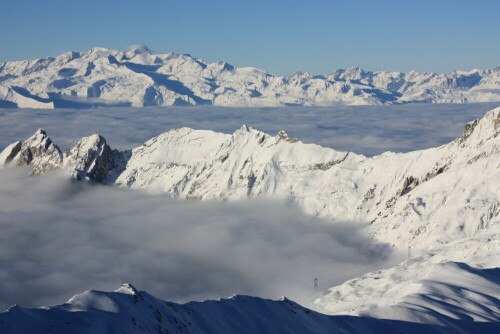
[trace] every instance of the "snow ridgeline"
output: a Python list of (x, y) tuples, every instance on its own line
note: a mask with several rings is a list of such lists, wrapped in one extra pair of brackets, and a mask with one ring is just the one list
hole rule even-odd
[[(11, 144), (0, 155), (0, 166), (31, 166), (35, 175), (62, 168), (74, 179), (166, 193), (177, 198), (216, 199), (241, 199), (251, 197), (286, 198), (297, 203), (307, 213), (331, 219), (363, 224), (375, 240), (409, 252), (409, 259), (395, 267), (367, 274), (331, 289), (314, 303), (315, 308), (326, 313), (354, 315), (361, 317), (329, 317), (312, 312), (298, 321), (293, 310), (278, 323), (307, 333), (301, 326), (307, 326), (311, 332), (331, 332), (332, 328), (347, 332), (394, 332), (404, 330), (410, 332), (498, 332), (500, 320), (500, 223), (500, 107), (490, 111), (481, 119), (468, 123), (462, 136), (448, 144), (435, 148), (401, 154), (385, 153), (371, 158), (300, 142), (282, 132), (272, 136), (244, 126), (231, 135), (185, 128), (168, 131), (129, 151), (113, 151), (102, 136), (94, 135), (82, 139), (72, 148), (63, 154), (42, 129), (25, 141)], [(230, 306), (230, 311), (217, 302), (187, 304), (210, 309), (211, 318), (224, 322), (217, 332), (242, 332), (233, 322), (227, 323), (230, 312), (247, 312), (248, 319), (260, 319), (259, 324), (270, 332), (284, 330), (272, 326), (259, 312), (281, 312), (282, 304), (246, 297)], [(124, 317), (124, 326), (140, 326), (129, 332), (140, 332), (158, 322), (139, 323), (128, 306), (94, 312), (103, 295), (115, 301), (121, 297), (115, 294), (94, 293), (80, 320), (91, 326), (107, 326)], [(63, 319), (74, 316), (64, 312), (73, 310), (72, 300), (67, 304), (51, 308), (51, 312), (13, 308), (0, 316), (0, 326), (9, 326), (18, 319), (30, 326), (57, 322), (52, 313)], [(254, 305), (257, 314), (245, 308), (248, 303)], [(388, 324), (378, 318), (397, 320)], [(142, 319), (149, 319), (152, 315), (141, 315)], [(187, 322), (198, 324), (193, 318)], [(113, 304), (106, 299), (105, 305)]]
[(0, 315), (0, 331), (5, 334), (22, 333), (41, 333), (46, 332), (61, 333), (164, 333), (231, 334), (235, 333), (248, 334), (260, 333), (264, 334), (279, 333), (321, 334), (326, 333), (445, 333), (494, 333), (499, 330), (499, 325), (491, 322), (475, 322), (468, 320), (447, 319), (443, 325), (421, 323), (364, 317), (324, 315), (303, 307), (298, 304), (283, 297), (278, 300), (271, 300), (254, 297), (233, 295), (231, 298), (179, 304), (160, 300), (143, 291), (139, 291), (129, 284), (125, 284), (114, 292), (88, 291), (74, 296), (65, 304), (34, 309), (26, 309), (16, 305)]
[(365, 71), (357, 67), (316, 76), (300, 72), (288, 77), (277, 76), (256, 68), (248, 67), (236, 67), (224, 62), (208, 63), (186, 54), (180, 55), (172, 53), (154, 54), (146, 46), (136, 46), (124, 52), (97, 47), (85, 52), (68, 52), (55, 57), (0, 63), (0, 107), (45, 108), (112, 106), (160, 106), (183, 105), (256, 106), (313, 105), (323, 106), (339, 104), (350, 105), (376, 105), (417, 102), (438, 103), (500, 102), (500, 66), (489, 70), (455, 71), (445, 74), (411, 72), (407, 73), (381, 71), (377, 72)]
[(42, 129), (26, 140), (9, 145), (0, 155), (0, 167), (4, 165), (30, 166), (37, 175), (56, 168), (63, 168), (76, 179), (165, 193), (175, 198), (214, 199), (232, 200), (253, 197), (270, 197), (290, 200), (296, 203), (307, 213), (333, 220), (368, 222), (367, 228), (376, 240), (416, 253), (461, 238), (474, 236), (498, 222), (500, 209), (500, 183), (498, 162), (500, 158), (500, 107), (490, 111), (481, 119), (467, 124), (463, 135), (452, 142), (440, 147), (406, 153), (386, 153), (369, 158), (349, 152), (340, 152), (312, 144), (305, 144), (281, 131), (275, 137), (245, 126), (235, 131), (232, 135), (188, 128), (173, 129), (149, 140), (139, 147), (125, 151), (112, 150), (101, 135), (94, 135), (80, 139), (73, 148), (63, 154)]

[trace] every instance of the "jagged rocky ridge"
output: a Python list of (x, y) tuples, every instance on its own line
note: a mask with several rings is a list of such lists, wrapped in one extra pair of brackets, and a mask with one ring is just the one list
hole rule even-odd
[(134, 46), (124, 52), (102, 48), (94, 48), (85, 52), (69, 52), (55, 57), (0, 63), (0, 107), (43, 108), (109, 106), (159, 106), (182, 105), (257, 106), (310, 105), (374, 105), (419, 102), (443, 103), (492, 102), (500, 101), (500, 67), (488, 70), (456, 71), (445, 74), (411, 72), (407, 73), (381, 71), (373, 72), (354, 67), (347, 70), (338, 70), (326, 75), (314, 75), (300, 72), (288, 77), (279, 76), (251, 67), (236, 67), (224, 62), (208, 63), (186, 54), (181, 55), (172, 53), (155, 54), (144, 46)]
[(499, 221), (500, 205), (500, 179), (499, 175), (500, 147), (500, 107), (489, 112), (481, 119), (467, 124), (463, 135), (451, 143), (435, 148), (401, 154), (389, 152), (369, 158), (349, 152), (341, 152), (311, 144), (305, 144), (281, 132), (275, 137), (245, 126), (230, 134), (184, 128), (171, 130), (151, 139), (139, 147), (126, 151), (111, 150), (103, 137), (95, 135), (80, 139), (74, 147), (63, 154), (42, 129), (25, 141), (11, 144), (0, 154), (0, 165), (30, 165), (36, 175), (55, 168), (63, 168), (76, 179), (165, 193), (176, 198), (214, 199), (241, 199), (251, 197), (269, 197), (293, 200), (308, 213), (332, 220), (348, 220), (370, 223), (367, 227), (374, 238), (400, 248), (409, 247), (416, 252), (460, 238), (472, 236)]
[[(252, 197), (286, 198), (300, 205), (306, 212), (336, 221), (352, 220), (352, 224), (362, 224), (376, 241), (388, 243), (408, 253), (408, 259), (395, 267), (370, 273), (332, 288), (314, 302), (314, 307), (326, 313), (354, 315), (359, 317), (329, 317), (315, 313), (299, 319), (286, 306), (282, 322), (268, 321), (265, 315), (281, 312), (284, 304), (245, 297), (228, 306), (223, 302), (189, 303), (200, 307), (199, 314), (207, 313), (221, 325), (217, 332), (242, 332), (246, 327), (235, 322), (225, 323), (228, 312), (237, 312), (241, 324), (261, 319), (257, 324), (270, 332), (282, 330), (286, 325), (306, 333), (305, 326), (315, 332), (331, 332), (332, 327), (344, 332), (398, 332), (497, 332), (500, 322), (500, 223), (500, 108), (495, 108), (481, 119), (467, 123), (462, 136), (448, 144), (435, 148), (401, 154), (388, 152), (371, 158), (304, 143), (281, 132), (274, 136), (243, 126), (231, 135), (187, 128), (175, 129), (153, 138), (137, 148), (126, 151), (112, 150), (101, 136), (93, 135), (79, 140), (75, 146), (63, 154), (42, 129), (25, 141), (11, 144), (0, 155), (0, 166), (31, 166), (35, 175), (62, 168), (73, 179), (165, 193), (177, 198), (216, 199), (240, 199)], [(0, 325), (13, 332), (11, 324), (23, 323), (28, 328), (58, 328), (69, 321), (79, 327), (89, 325), (98, 330), (121, 324), (130, 332), (145, 331), (159, 325), (153, 308), (136, 318), (137, 306), (125, 305), (120, 294), (91, 292), (71, 300), (65, 305), (32, 310), (15, 307), (0, 316)], [(197, 330), (179, 329), (173, 319), (159, 324), (176, 332), (214, 332), (212, 327), (201, 328), (195, 318), (186, 318)], [(73, 320), (75, 310), (84, 311)], [(250, 304), (257, 313), (245, 308)]]

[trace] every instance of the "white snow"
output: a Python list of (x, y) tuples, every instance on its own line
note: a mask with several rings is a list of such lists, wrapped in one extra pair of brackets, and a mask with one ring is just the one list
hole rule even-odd
[(330, 314), (349, 314), (426, 323), (445, 324), (449, 317), (455, 319), (472, 319), (479, 322), (500, 322), (500, 279), (498, 265), (500, 257), (500, 226), (496, 224), (487, 230), (473, 237), (460, 239), (421, 253), (389, 269), (372, 272), (333, 288), (314, 302), (317, 309)]
[[(331, 289), (314, 302), (313, 306), (325, 312), (361, 316), (365, 326), (371, 317), (398, 320), (397, 331), (411, 323), (410, 331), (495, 332), (500, 322), (500, 297), (498, 264), (500, 260), (500, 163), (500, 107), (490, 111), (481, 119), (468, 123), (461, 137), (441, 147), (399, 154), (389, 152), (369, 158), (354, 153), (342, 152), (312, 144), (305, 144), (281, 132), (273, 136), (243, 125), (231, 135), (211, 131), (182, 128), (166, 132), (129, 151), (113, 151), (112, 165), (103, 167), (106, 172), (104, 183), (162, 193), (178, 198), (193, 198), (207, 200), (233, 200), (251, 198), (280, 198), (297, 203), (306, 213), (328, 219), (333, 222), (349, 220), (366, 228), (375, 242), (381, 242), (408, 253), (409, 259), (395, 267), (367, 274)], [(116, 294), (97, 293), (95, 308), (111, 313), (120, 308), (122, 317), (129, 313), (116, 304)], [(38, 174), (58, 167), (73, 174), (74, 164), (50, 155), (45, 159), (45, 169), (35, 166)], [(447, 85), (462, 87), (471, 85), (477, 72), (453, 73), (456, 79)], [(23, 148), (34, 146), (26, 143), (51, 142), (39, 132), (22, 144)], [(356, 69), (338, 74), (364, 80), (363, 71)], [(90, 150), (85, 151), (86, 144), (68, 156), (90, 157)], [(250, 299), (231, 298), (240, 313)], [(26, 312), (14, 307), (2, 316), (17, 316)], [(13, 146), (9, 146), (0, 156), (6, 163)], [(233, 325), (220, 324), (220, 332), (235, 330)], [(296, 74), (297, 81), (309, 78), (307, 74)], [(254, 310), (266, 309), (256, 299)], [(92, 158), (99, 161), (103, 151)], [(325, 328), (318, 327), (314, 332), (323, 332)], [(226, 64), (219, 64), (227, 72)], [(418, 327), (417, 323), (431, 327)], [(375, 326), (373, 332), (382, 330)], [(411, 76), (420, 76), (412, 71)], [(101, 294), (108, 296), (101, 300)]]
[(330, 316), (318, 313), (303, 307), (288, 299), (271, 300), (252, 297), (235, 295), (226, 299), (211, 300), (181, 304), (163, 301), (154, 297), (143, 291), (131, 294), (120, 289), (115, 292), (88, 291), (73, 297), (65, 304), (37, 309), (26, 309), (19, 306), (14, 306), (4, 313), (0, 313), (0, 330), (4, 333), (39, 333), (43, 332), (100, 333), (146, 333), (150, 332), (169, 333), (219, 333), (224, 334), (241, 333), (245, 334), (266, 333), (363, 333), (494, 333), (499, 327), (497, 323), (475, 322), (470, 319), (446, 319), (444, 323), (423, 324), (407, 321), (397, 321), (364, 317), (340, 316)]
[(185, 54), (155, 54), (144, 45), (132, 45), (126, 52), (100, 48), (94, 48), (85, 52), (68, 52), (58, 56), (39, 59), (0, 63), (0, 105), (23, 108), (46, 108), (104, 106), (199, 105), (235, 106), (336, 105), (379, 105), (414, 102), (449, 103), (500, 102), (500, 67), (485, 70), (457, 71), (445, 74), (409, 72), (404, 73), (381, 71), (373, 72), (354, 67), (347, 70), (339, 70), (324, 76), (314, 76), (308, 73), (298, 72), (288, 77), (280, 77), (252, 67), (235, 67), (224, 62), (209, 63)]

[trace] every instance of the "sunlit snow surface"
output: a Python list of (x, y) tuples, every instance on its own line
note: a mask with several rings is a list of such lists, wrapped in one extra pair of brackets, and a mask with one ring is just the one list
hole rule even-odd
[(387, 151), (403, 152), (439, 146), (448, 142), (460, 135), (466, 122), (483, 116), (487, 111), (497, 107), (499, 103), (479, 103), (475, 104), (414, 104), (390, 106), (296, 107), (280, 108), (176, 107), (69, 109), (45, 110), (27, 109), (0, 109), (0, 149), (17, 140), (28, 137), (38, 128), (44, 128), (62, 149), (70, 148), (79, 138), (95, 133), (101, 134), (114, 149), (129, 149), (140, 145), (150, 138), (173, 128), (186, 127), (232, 133), (244, 124), (273, 135), (284, 129), (290, 137), (296, 137), (306, 143), (313, 143), (343, 151), (350, 151), (370, 156)]
[[(381, 197), (386, 208), (382, 221), (371, 225), (381, 227), (375, 236), (405, 246), (410, 235), (415, 234), (410, 259), (391, 268), (374, 271), (323, 292), (313, 307), (327, 313), (357, 315), (396, 320), (395, 324), (411, 324), (410, 332), (429, 332), (422, 324), (444, 332), (495, 332), (500, 322), (499, 259), (500, 244), (498, 229), (500, 181), (498, 171), (499, 109), (483, 114), (497, 105), (478, 104), (459, 106), (411, 105), (398, 107), (257, 109), (107, 109), (41, 112), (34, 110), (6, 111), (0, 115), (3, 145), (29, 136), (38, 127), (44, 127), (63, 149), (67, 149), (81, 136), (97, 132), (105, 136), (114, 148), (131, 148), (158, 133), (174, 127), (187, 126), (230, 133), (244, 123), (270, 133), (283, 129), (291, 136), (339, 149), (372, 155), (386, 150), (405, 151), (445, 144), (461, 134), (466, 121), (483, 117), (482, 121), (472, 124), (461, 139), (440, 148), (400, 155), (387, 154), (369, 159), (383, 171), (375, 181), (391, 186), (388, 196), (397, 194), (396, 204)], [(306, 216), (289, 202), (175, 202), (164, 197), (110, 188), (70, 184), (53, 173), (34, 179), (26, 176), (26, 169), (0, 171), (0, 218), (5, 222), (0, 241), (3, 266), (1, 289), (7, 305), (14, 299), (31, 303), (59, 302), (66, 296), (85, 289), (84, 285), (110, 290), (121, 280), (139, 280), (140, 286), (162, 298), (182, 300), (225, 294), (229, 291), (269, 296), (277, 293), (295, 296), (306, 301), (322, 293), (312, 290), (312, 277), (321, 276), (320, 290), (363, 272), (392, 265), (384, 261), (384, 245), (374, 253), (364, 247), (369, 241), (352, 225), (328, 225)], [(100, 309), (102, 303), (117, 305), (100, 295), (93, 296), (82, 308), (92, 318), (95, 311), (117, 312), (115, 308)], [(332, 175), (343, 181), (340, 170), (350, 171), (353, 164), (349, 162), (324, 173), (331, 189), (339, 186)], [(172, 154), (194, 148), (189, 137), (177, 141), (173, 147), (157, 144)], [(13, 307), (3, 318), (28, 323), (18, 315), (36, 316), (35, 312)], [(233, 305), (241, 311), (246, 303), (255, 303), (254, 311), (266, 303), (244, 297)], [(196, 145), (200, 152), (213, 132), (192, 132), (205, 141)], [(370, 179), (362, 177), (354, 184), (364, 195)], [(243, 127), (232, 137), (246, 139), (254, 133)], [(409, 175), (423, 182), (417, 189), (407, 186)], [(72, 310), (78, 295), (67, 304), (52, 309)], [(306, 151), (297, 151), (293, 161), (309, 156)], [(224, 312), (224, 305), (215, 303), (211, 311)], [(285, 144), (312, 148), (290, 140)], [(173, 137), (184, 134), (185, 130), (170, 132)], [(359, 168), (364, 174), (371, 169), (361, 160), (365, 169)], [(445, 163), (441, 172), (428, 173)], [(277, 313), (280, 306), (276, 304), (269, 311)], [(328, 332), (333, 324), (315, 332)], [(364, 326), (370, 324), (366, 318), (360, 318)], [(388, 180), (380, 177), (386, 174), (393, 175)], [(280, 135), (268, 140), (279, 142)], [(279, 324), (290, 324), (288, 317)], [(419, 229), (409, 230), (408, 223)], [(216, 183), (227, 180), (221, 176)]]

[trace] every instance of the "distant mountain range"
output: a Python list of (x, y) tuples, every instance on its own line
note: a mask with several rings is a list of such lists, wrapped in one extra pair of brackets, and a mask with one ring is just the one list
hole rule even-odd
[(143, 45), (136, 45), (124, 52), (97, 47), (85, 52), (68, 52), (56, 57), (0, 63), (0, 107), (27, 108), (82, 108), (104, 106), (138, 106), (206, 105), (229, 106), (282, 106), (307, 105), (326, 106), (339, 104), (346, 105), (375, 105), (409, 103), (449, 103), (500, 102), (500, 66), (490, 70), (455, 71), (445, 74), (410, 72), (365, 71), (358, 67), (338, 71), (325, 75), (316, 75), (300, 72), (288, 77), (278, 76), (253, 67), (236, 67), (224, 62), (209, 63), (186, 54), (155, 54)]

